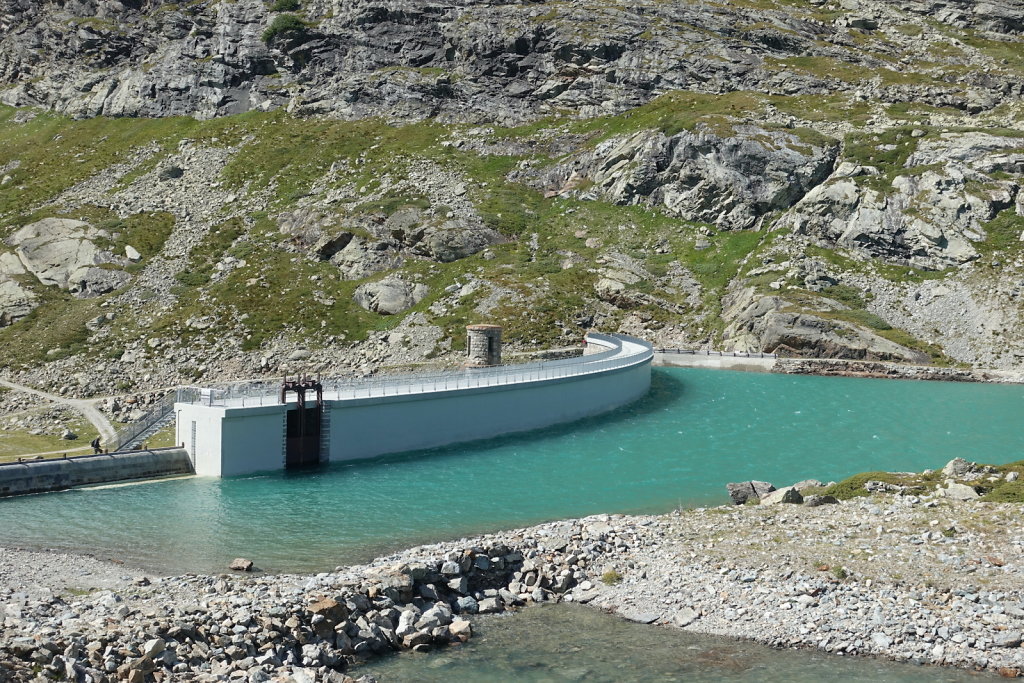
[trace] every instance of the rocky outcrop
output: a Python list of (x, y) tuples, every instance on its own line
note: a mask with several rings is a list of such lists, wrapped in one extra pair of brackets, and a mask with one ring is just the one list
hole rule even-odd
[(599, 197), (618, 204), (642, 204), (659, 207), (671, 214), (688, 220), (712, 224), (721, 229), (757, 229), (771, 212), (786, 210), (829, 175), (836, 159), (838, 144), (807, 144), (796, 133), (784, 130), (770, 130), (757, 126), (739, 126), (729, 135), (686, 131), (670, 136), (657, 131), (643, 131), (624, 137), (613, 138), (571, 161), (547, 169), (533, 182), (551, 195), (576, 193)]
[(909, 349), (840, 318), (828, 318), (795, 309), (794, 305), (777, 296), (760, 296), (751, 287), (730, 296), (724, 316), (729, 322), (723, 334), (727, 350), (750, 352), (772, 352), (781, 355), (804, 355), (820, 358), (848, 358), (864, 360), (930, 362), (927, 354)]
[(58, 287), (82, 296), (95, 296), (115, 290), (126, 284), (130, 276), (122, 271), (99, 267), (106, 265), (121, 265), (123, 260), (97, 245), (98, 239), (109, 239), (109, 234), (78, 220), (55, 218), (47, 218), (25, 226), (12, 234), (6, 241), (21, 261), (21, 265), (44, 285)]
[(337, 265), (344, 280), (357, 280), (400, 267), (409, 259), (425, 259), (446, 263), (464, 258), (506, 240), (498, 232), (485, 225), (471, 207), (461, 217), (448, 210), (442, 215), (431, 210), (408, 206), (387, 214), (374, 212), (348, 217), (343, 221), (318, 209), (305, 208), (278, 216), (279, 231), (287, 237), (286, 247), (296, 247)]
[(1024, 172), (1024, 159), (1019, 138), (977, 133), (946, 133), (921, 139), (891, 180), (882, 177), (878, 168), (848, 161), (841, 164), (828, 181), (812, 189), (781, 223), (801, 234), (813, 235), (824, 243), (851, 249), (866, 255), (921, 268), (936, 269), (959, 265), (979, 256), (974, 244), (986, 237), (983, 225), (1003, 210), (1015, 207), (1020, 189), (1019, 181), (1008, 175)]
[(945, 381), (982, 382), (1002, 381), (999, 376), (987, 373), (947, 367), (912, 365), (901, 363), (873, 362), (839, 359), (779, 358), (772, 368), (773, 372), (785, 374), (807, 374), (812, 375)]
[(429, 293), (429, 288), (421, 283), (410, 283), (396, 276), (392, 276), (375, 282), (370, 282), (359, 286), (354, 293), (354, 299), (365, 310), (378, 313), (382, 315), (392, 315), (407, 310), (420, 301)]
[[(131, 3), (109, 0), (50, 3), (5, 0), (0, 6), (0, 83), (10, 84), (0, 99), (14, 105), (42, 104), (76, 116), (214, 116), (283, 106), (300, 113), (358, 117), (381, 115), (410, 119), (439, 116), (466, 121), (516, 121), (571, 109), (587, 115), (624, 110), (671, 90), (821, 94), (843, 83), (827, 71), (785, 68), (778, 63), (790, 57), (811, 57), (866, 67), (862, 85), (890, 101), (906, 101), (908, 87), (881, 87), (870, 78), (874, 70), (892, 66), (889, 60), (912, 55), (931, 61), (945, 57), (929, 49), (931, 42), (948, 39), (940, 33), (873, 43), (874, 53), (859, 53), (852, 33), (862, 40), (873, 32), (890, 31), (920, 13), (947, 24), (1011, 34), (1020, 31), (1020, 3), (953, 3), (943, 0), (896, 6), (882, 2), (846, 3), (828, 24), (812, 12), (727, 5), (641, 2), (626, 7), (577, 2), (552, 5), (423, 2), (398, 8), (383, 2), (347, 5), (328, 0), (304, 1), (288, 30), (266, 32), (280, 16), (262, 0), (174, 3), (163, 0)], [(969, 85), (932, 80), (914, 95), (931, 103), (966, 108), (974, 101), (991, 108), (1004, 98), (1020, 97), (1020, 82), (992, 71)]]

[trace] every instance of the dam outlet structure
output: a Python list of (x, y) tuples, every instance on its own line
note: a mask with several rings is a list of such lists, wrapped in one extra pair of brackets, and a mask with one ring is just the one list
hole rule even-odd
[(611, 411), (645, 396), (650, 389), (653, 348), (648, 342), (624, 335), (586, 334), (586, 354), (573, 358), (514, 365), (494, 365), (500, 358), (500, 329), (495, 326), (469, 326), (468, 364), (462, 369), (436, 373), (419, 373), (358, 380), (326, 380), (299, 378), (274, 389), (265, 385), (181, 391), (175, 406), (177, 443), (184, 445), (197, 476), (225, 477), (360, 459), (461, 443), (561, 424)]

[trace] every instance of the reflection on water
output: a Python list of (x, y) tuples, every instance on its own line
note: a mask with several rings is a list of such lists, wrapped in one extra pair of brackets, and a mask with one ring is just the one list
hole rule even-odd
[(807, 377), (684, 369), (659, 369), (648, 397), (616, 413), (534, 433), (358, 463), (336, 464), (318, 471), (223, 479), (186, 479), (145, 485), (73, 491), (0, 500), (0, 544), (82, 551), (168, 571), (220, 571), (235, 557), (244, 556), (269, 571), (321, 571), (413, 545), (557, 519), (606, 512), (662, 512), (674, 507), (725, 503), (725, 482), (757, 478), (783, 483), (809, 478), (838, 479), (863, 470), (935, 468), (964, 453), (977, 460), (1003, 462), (1024, 458), (1024, 433), (1017, 427), (1024, 408), (1024, 387)]
[(849, 658), (808, 651), (780, 651), (744, 642), (631, 623), (591, 608), (565, 604), (535, 606), (513, 615), (482, 617), (474, 623), (477, 634), (468, 644), (428, 654), (405, 653), (366, 665), (355, 673), (369, 672), (386, 682), (447, 683), (451, 681), (515, 681), (519, 683), (565, 683), (583, 681), (590, 683), (635, 681), (780, 682), (791, 683), (833, 681), (876, 683), (961, 683), (967, 681), (995, 680), (996, 676), (862, 658)]

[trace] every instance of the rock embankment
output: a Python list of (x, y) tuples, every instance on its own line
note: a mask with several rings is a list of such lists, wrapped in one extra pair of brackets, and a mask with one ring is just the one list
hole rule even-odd
[(1024, 667), (1024, 587), (1020, 580), (1023, 539), (1017, 505), (955, 500), (937, 491), (913, 496), (908, 489), (889, 487), (890, 492), (830, 505), (743, 505), (681, 511), (662, 516), (601, 515), (415, 548), (370, 563), (309, 576), (247, 574), (153, 578), (84, 558), (0, 550), (0, 605), (4, 628), (0, 643), (0, 673), (15, 681), (54, 678), (100, 681), (193, 680), (345, 680), (345, 670), (378, 654), (405, 649), (421, 651), (469, 639), (475, 614), (505, 611), (541, 601), (586, 602), (636, 621), (749, 639), (781, 647), (800, 647), (994, 671), (1016, 677)]
[(979, 382), (1020, 382), (1024, 380), (1019, 372), (974, 369), (881, 362), (863, 361), (835, 358), (779, 358), (773, 367), (773, 372), (785, 374), (798, 374), (897, 379)]

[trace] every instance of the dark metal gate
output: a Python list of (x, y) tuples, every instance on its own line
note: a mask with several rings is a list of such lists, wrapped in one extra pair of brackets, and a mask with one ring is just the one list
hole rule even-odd
[[(287, 405), (287, 393), (293, 390), (296, 394), (296, 406), (287, 410), (286, 423), (286, 455), (285, 464), (287, 469), (312, 466), (320, 464), (321, 446), (321, 429), (323, 409), (322, 386), (319, 379), (315, 380), (304, 377), (296, 380), (284, 380), (281, 391), (281, 402)], [(315, 391), (316, 404), (308, 407), (306, 400), (306, 391)]]

